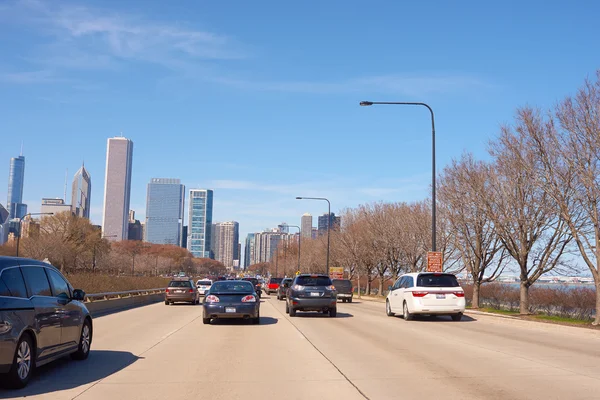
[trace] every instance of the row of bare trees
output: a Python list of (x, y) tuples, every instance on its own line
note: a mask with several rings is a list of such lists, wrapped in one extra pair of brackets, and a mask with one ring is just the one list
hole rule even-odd
[[(594, 80), (587, 80), (574, 97), (567, 97), (552, 110), (544, 111), (527, 107), (518, 109), (514, 121), (501, 127), (498, 137), (489, 144), (490, 161), (477, 160), (469, 153), (453, 161), (440, 174), (438, 192), (437, 246), (444, 254), (444, 270), (452, 272), (466, 271), (473, 284), (473, 307), (479, 307), (479, 291), (482, 284), (492, 281), (506, 268), (518, 271), (520, 282), (520, 312), (529, 313), (529, 289), (545, 273), (562, 274), (588, 270), (594, 280), (596, 291), (596, 311), (600, 308), (600, 70)], [(405, 272), (424, 270), (431, 237), (431, 204), (425, 201), (410, 203), (376, 203), (343, 210), (341, 230), (332, 233), (330, 266), (344, 266), (351, 279), (356, 278), (359, 286), (365, 280), (367, 293), (371, 292), (371, 282), (378, 281), (378, 293), (382, 293), (384, 282)], [(326, 244), (324, 238), (302, 241), (302, 272), (324, 272)], [(295, 259), (279, 258), (279, 269), (294, 270)], [(600, 313), (596, 312), (594, 324), (600, 324)]]
[[(183, 271), (193, 276), (208, 275), (219, 275), (225, 273), (226, 269), (222, 263), (211, 259), (195, 258), (186, 249), (173, 245), (160, 245), (137, 241), (109, 242), (106, 238), (102, 238), (100, 230), (91, 224), (88, 219), (78, 217), (67, 212), (41, 218), (39, 222), (39, 232), (31, 230), (28, 235), (20, 240), (19, 255), (41, 260), (46, 259), (66, 273), (89, 272), (96, 272), (114, 275), (122, 274), (133, 275), (160, 275), (176, 273)], [(12, 242), (0, 247), (0, 253), (4, 255), (16, 255), (16, 243)]]

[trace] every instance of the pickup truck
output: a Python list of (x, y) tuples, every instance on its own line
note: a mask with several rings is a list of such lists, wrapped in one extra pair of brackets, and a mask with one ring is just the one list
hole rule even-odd
[(352, 302), (353, 296), (353, 289), (351, 280), (339, 279), (335, 279), (331, 282), (335, 288), (337, 292), (337, 298), (342, 300), (342, 302)]

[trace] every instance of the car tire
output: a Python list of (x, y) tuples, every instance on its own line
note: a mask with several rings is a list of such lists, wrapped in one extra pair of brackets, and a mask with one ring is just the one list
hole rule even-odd
[(391, 311), (391, 306), (388, 299), (387, 301), (386, 299), (386, 315), (390, 317), (394, 316), (396, 314)]
[(289, 308), (289, 313), (290, 317), (295, 317), (296, 315), (296, 310), (293, 308)]
[(25, 387), (29, 381), (31, 377), (35, 363), (34, 362), (34, 354), (32, 340), (29, 334), (24, 334), (19, 340), (16, 347), (12, 365), (10, 370), (3, 378), (3, 386), (9, 389), (20, 389)]
[(169, 303), (166, 299), (164, 303), (165, 305), (169, 305)]
[(323, 314), (327, 315), (329, 312), (329, 310), (322, 310), (322, 314)]
[(337, 315), (337, 308), (332, 308), (330, 309), (329, 310), (329, 316), (332, 317), (336, 317)]
[(352, 303), (353, 299), (354, 298), (349, 298), (348, 301), (350, 303)]
[(81, 329), (80, 339), (77, 350), (76, 352), (71, 354), (71, 358), (78, 360), (84, 360), (88, 358), (91, 347), (92, 341), (92, 334), (93, 332), (91, 323), (89, 319), (85, 319)]
[(260, 312), (258, 312), (256, 317), (252, 319), (252, 324), (256, 325), (260, 324)]
[(405, 321), (409, 321), (413, 319), (413, 314), (409, 312), (408, 307), (406, 302), (404, 302), (403, 305), (403, 317)]
[(285, 313), (288, 314), (289, 314), (289, 306), (286, 300), (285, 307)]
[(461, 321), (462, 317), (463, 317), (463, 313), (459, 313), (451, 315), (452, 320), (455, 321)]
[(210, 324), (211, 320), (210, 318), (203, 318), (202, 321), (203, 319), (203, 324)]

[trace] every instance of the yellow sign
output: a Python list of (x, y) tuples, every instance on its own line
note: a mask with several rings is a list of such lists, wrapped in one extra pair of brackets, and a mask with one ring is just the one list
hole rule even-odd
[(301, 272), (300, 271), (296, 271), (296, 277), (298, 274), (299, 276)]
[(343, 267), (330, 267), (330, 277), (334, 279), (343, 279), (344, 269)]

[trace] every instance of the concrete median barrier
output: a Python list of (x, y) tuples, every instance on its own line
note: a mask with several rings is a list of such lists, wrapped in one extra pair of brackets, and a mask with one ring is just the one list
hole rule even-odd
[(164, 301), (164, 292), (142, 293), (124, 293), (117, 294), (109, 294), (105, 295), (101, 294), (97, 295), (88, 295), (85, 304), (93, 317), (125, 310)]

